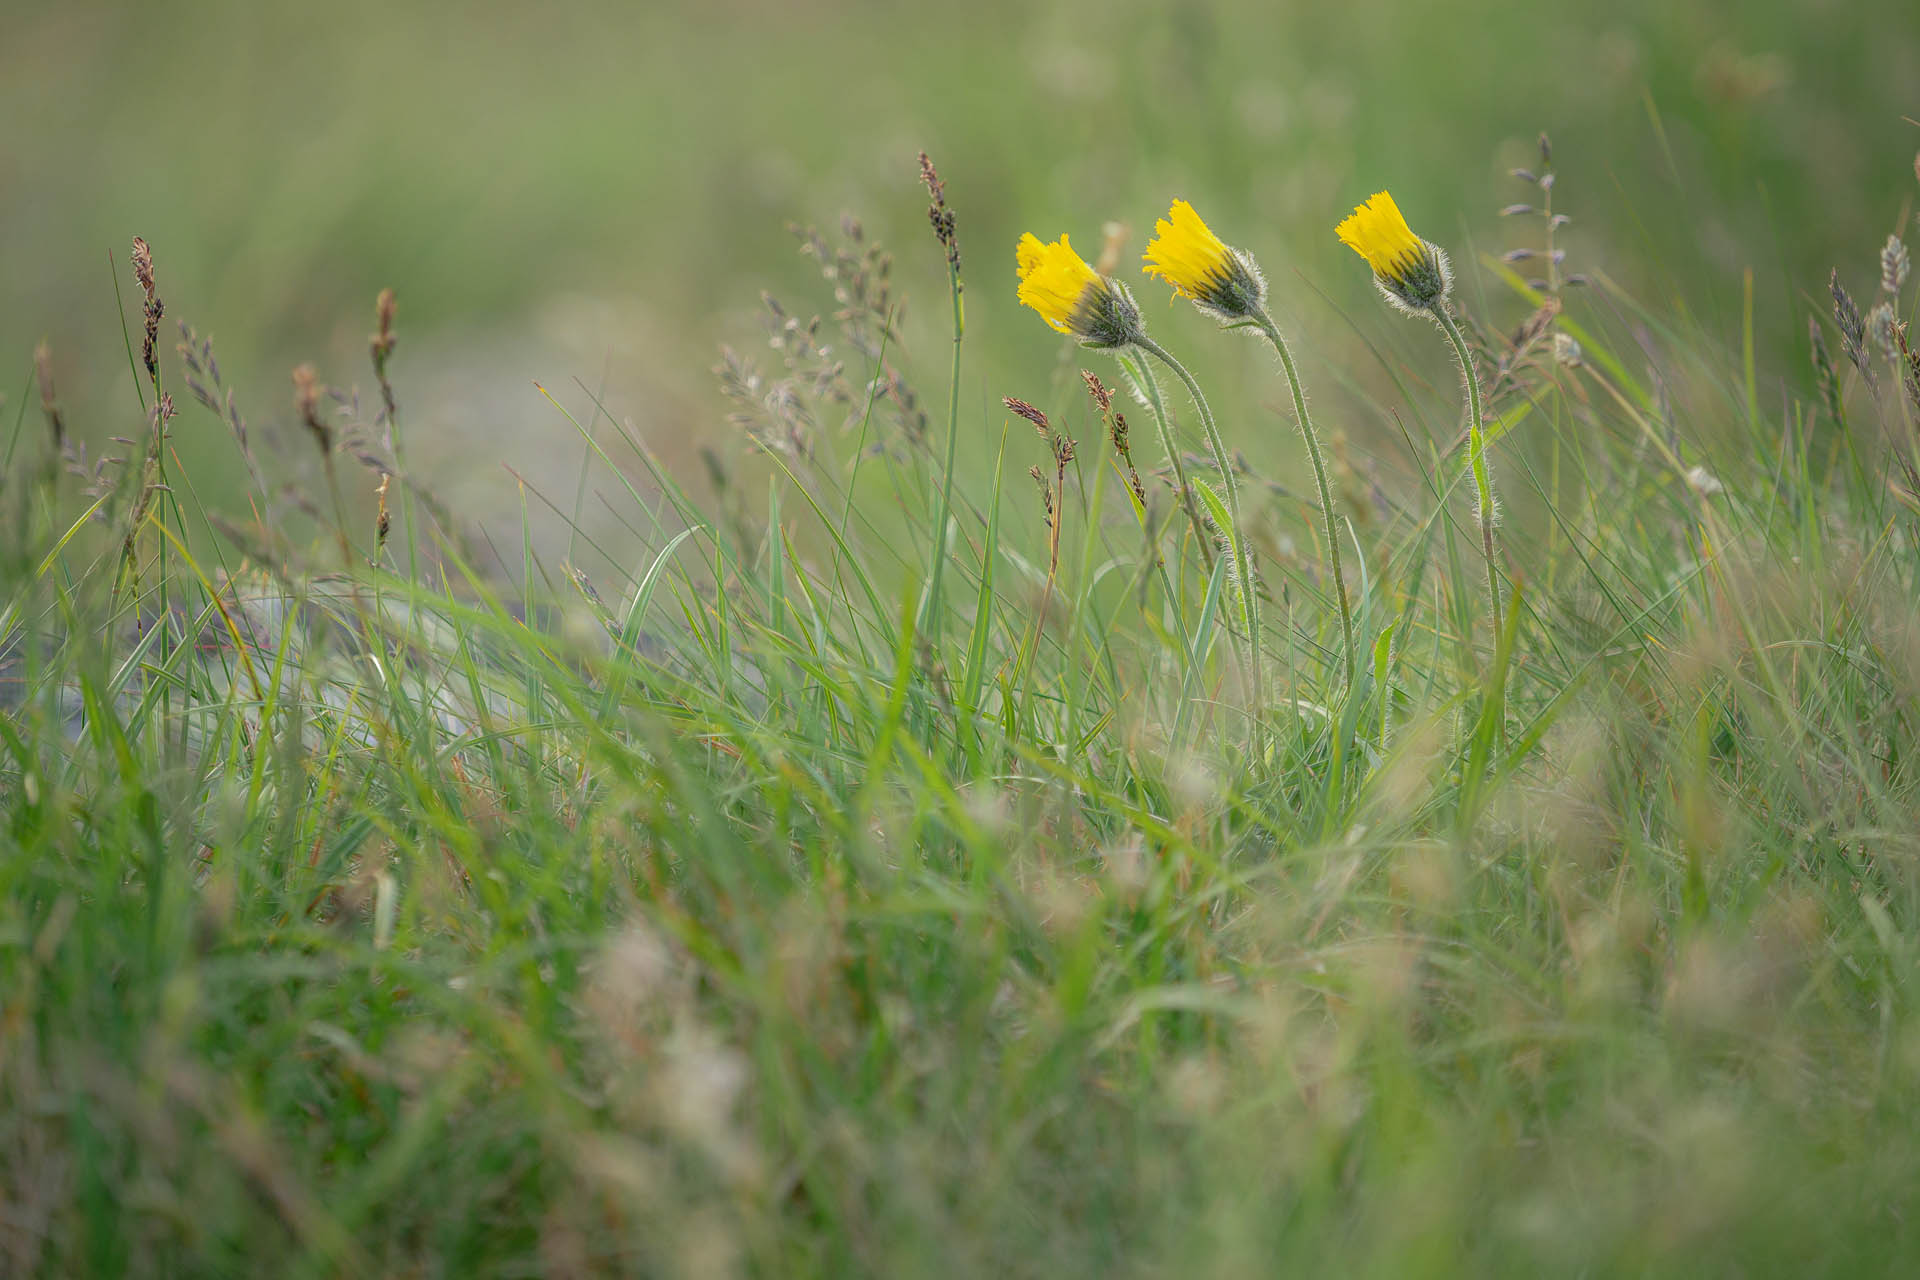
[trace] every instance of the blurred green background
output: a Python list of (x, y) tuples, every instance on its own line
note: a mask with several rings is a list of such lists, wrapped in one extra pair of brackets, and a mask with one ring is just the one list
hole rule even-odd
[[(981, 423), (999, 395), (1040, 391), (1060, 361), (1060, 345), (1013, 302), (1012, 244), (1019, 230), (1070, 231), (1091, 257), (1108, 218), (1131, 225), (1130, 261), (1171, 195), (1189, 196), (1223, 235), (1262, 259), (1318, 389), (1368, 373), (1314, 374), (1396, 323), (1369, 302), (1366, 275), (1333, 239), (1332, 223), (1359, 198), (1390, 185), (1418, 230), (1453, 249), (1472, 297), (1494, 288), (1471, 260), (1513, 236), (1494, 211), (1530, 194), (1504, 175), (1549, 131), (1561, 175), (1557, 207), (1572, 215), (1569, 270), (1600, 269), (1658, 301), (1681, 295), (1705, 326), (1736, 330), (1742, 267), (1755, 270), (1763, 361), (1797, 380), (1805, 317), (1832, 263), (1869, 294), (1876, 251), (1912, 196), (1920, 109), (1920, 11), (1908, 0), (1629, 0), (1609, 5), (1235, 2), (916, 5), (832, 1), (448, 6), (332, 3), (9, 6), (0, 27), (0, 357), (12, 410), (28, 398), (34, 342), (50, 339), (72, 427), (91, 439), (138, 433), (108, 264), (123, 277), (130, 235), (152, 242), (168, 312), (214, 335), (224, 371), (265, 443), (295, 449), (286, 370), (309, 359), (333, 385), (370, 384), (364, 349), (377, 289), (394, 286), (402, 304), (396, 378), (420, 464), (482, 511), (511, 497), (503, 462), (570, 501), (580, 442), (530, 385), (538, 377), (584, 411), (583, 379), (672, 458), (725, 427), (709, 373), (719, 342), (756, 346), (761, 288), (817, 311), (817, 278), (784, 225), (856, 214), (897, 252), (897, 284), (910, 297), (908, 370), (936, 405), (945, 397), (944, 279), (915, 179), (915, 151), (933, 152), (958, 212), (968, 296), (967, 423)], [(1142, 287), (1149, 320), (1247, 406), (1273, 398), (1259, 354), (1207, 337), (1204, 322)], [(178, 447), (235, 465), (218, 424), (183, 403)]]

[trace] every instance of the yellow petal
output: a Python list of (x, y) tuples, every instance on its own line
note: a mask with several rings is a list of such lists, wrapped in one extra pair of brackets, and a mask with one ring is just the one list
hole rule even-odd
[(1399, 279), (1425, 255), (1425, 244), (1412, 232), (1390, 194), (1381, 190), (1339, 224), (1336, 230), (1339, 239), (1363, 257), (1377, 274), (1392, 279)]

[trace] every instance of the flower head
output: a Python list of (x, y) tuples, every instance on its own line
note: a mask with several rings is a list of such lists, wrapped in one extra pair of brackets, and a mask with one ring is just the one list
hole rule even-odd
[(1196, 303), (1202, 310), (1226, 322), (1254, 315), (1265, 305), (1266, 283), (1249, 255), (1221, 241), (1186, 200), (1174, 200), (1167, 217), (1156, 222), (1155, 235), (1143, 256), (1146, 274), (1159, 276), (1174, 288), (1175, 293)]
[(1127, 289), (1117, 281), (1099, 274), (1072, 249), (1067, 236), (1046, 244), (1028, 232), (1017, 242), (1018, 300), (1036, 311), (1057, 331), (1074, 335), (1085, 345), (1103, 348), (1125, 347), (1143, 332), (1139, 311)]
[(1341, 222), (1336, 229), (1339, 239), (1360, 254), (1373, 270), (1375, 281), (1389, 301), (1409, 312), (1431, 311), (1445, 301), (1451, 289), (1451, 275), (1446, 256), (1438, 247), (1414, 235), (1389, 193), (1381, 190)]

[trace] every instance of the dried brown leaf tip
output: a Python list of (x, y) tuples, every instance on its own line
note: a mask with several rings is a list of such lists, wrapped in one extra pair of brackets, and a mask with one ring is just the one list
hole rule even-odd
[(397, 411), (397, 403), (387, 374), (387, 364), (397, 343), (397, 336), (394, 331), (397, 303), (394, 291), (390, 287), (381, 291), (376, 300), (376, 332), (370, 337), (370, 354), (382, 396), (384, 416), (382, 420), (390, 424)]
[(927, 152), (921, 151), (918, 156), (921, 179), (928, 189), (931, 199), (928, 214), (930, 223), (937, 238), (946, 251), (948, 263), (958, 289), (960, 264), (955, 217), (945, 198), (944, 186)]
[(137, 236), (132, 239), (131, 260), (136, 280), (143, 294), (144, 335), (143, 340), (143, 361), (150, 379), (158, 381), (158, 370), (156, 347), (160, 321), (164, 313), (164, 305), (157, 295), (153, 259), (150, 247), (143, 238)]
[(47, 342), (43, 341), (37, 345), (34, 355), (35, 370), (42, 411), (49, 426), (56, 450), (62, 448), (65, 442), (64, 418), (56, 399), (51, 350)]
[(332, 432), (322, 416), (319, 404), (321, 391), (316, 370), (311, 364), (302, 364), (292, 371), (291, 378), (295, 391), (295, 404), (303, 424), (311, 434), (323, 455), (331, 454)]
[(382, 365), (391, 354), (398, 341), (393, 329), (397, 310), (396, 295), (390, 287), (381, 291), (376, 300), (376, 318), (377, 328), (370, 340), (371, 352), (376, 365)]

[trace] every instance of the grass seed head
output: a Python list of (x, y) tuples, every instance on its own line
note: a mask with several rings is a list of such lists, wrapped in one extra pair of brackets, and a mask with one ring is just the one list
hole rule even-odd
[(131, 259), (136, 279), (143, 293), (143, 362), (150, 380), (158, 381), (158, 369), (156, 349), (160, 321), (164, 313), (164, 304), (157, 294), (152, 253), (144, 238), (135, 236), (132, 242)]
[(1897, 294), (1907, 279), (1911, 264), (1909, 251), (1896, 233), (1889, 236), (1880, 256), (1882, 274), (1881, 285), (1884, 291), (1891, 294)]
[(1830, 292), (1833, 302), (1835, 322), (1841, 334), (1844, 350), (1849, 359), (1872, 386), (1873, 376), (1867, 358), (1867, 330), (1866, 323), (1855, 302), (1838, 280), (1837, 268), (1830, 272)]
[(1046, 413), (1030, 403), (1011, 397), (1003, 397), (1003, 403), (1008, 410), (1025, 419), (1035, 426), (1043, 440), (1051, 437), (1050, 423)]
[(955, 216), (945, 199), (944, 186), (927, 152), (921, 151), (918, 156), (921, 179), (928, 189), (931, 199), (928, 211), (929, 221), (938, 241), (946, 251), (947, 261), (958, 289), (960, 263)]

